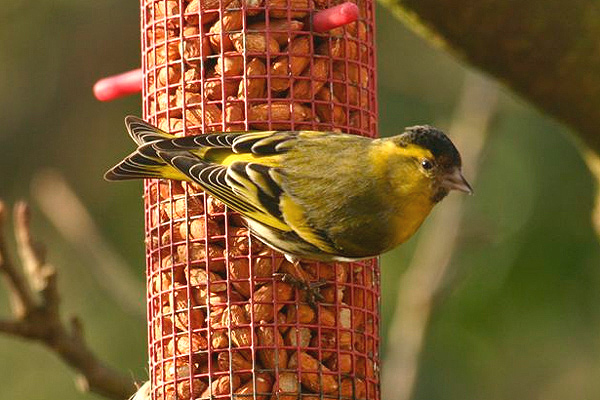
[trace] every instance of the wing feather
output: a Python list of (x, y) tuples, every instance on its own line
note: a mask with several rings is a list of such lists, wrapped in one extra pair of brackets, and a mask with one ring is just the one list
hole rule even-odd
[(154, 143), (154, 147), (158, 150), (167, 151), (189, 150), (188, 151), (198, 150), (198, 148), (218, 148), (223, 149), (231, 147), (235, 138), (243, 134), (244, 133), (237, 133), (228, 132), (224, 133), (218, 133), (201, 135), (180, 137), (169, 140), (165, 140)]
[(245, 167), (245, 172), (248, 176), (259, 188), (266, 195), (272, 198), (277, 198), (281, 194), (282, 190), (281, 185), (273, 179), (271, 173), (269, 172), (275, 168), (256, 163), (247, 163)]
[(335, 245), (325, 233), (312, 227), (306, 217), (304, 208), (296, 202), (294, 201), (292, 197), (284, 193), (281, 197), (281, 210), (285, 223), (299, 236), (304, 240), (318, 248), (322, 251), (335, 254), (336, 250)]
[(253, 145), (262, 139), (268, 138), (284, 132), (270, 131), (262, 131), (260, 132), (249, 132), (244, 134), (237, 137), (232, 144), (232, 151), (236, 153), (251, 153), (258, 154), (253, 152)]
[(280, 154), (289, 150), (296, 140), (301, 137), (309, 137), (322, 136), (331, 134), (330, 132), (310, 131), (266, 131), (262, 132), (251, 132), (236, 137), (233, 142), (232, 149), (235, 153), (250, 153), (258, 155), (267, 155)]
[(226, 204), (243, 215), (266, 225), (284, 231), (291, 230), (283, 221), (277, 208), (272, 206), (273, 202), (266, 202), (261, 189), (250, 181), (245, 173), (237, 173), (237, 169), (207, 162), (188, 152), (179, 152), (173, 155), (173, 152), (158, 150), (158, 155), (168, 163)]
[(105, 173), (105, 179), (111, 181), (131, 179), (157, 178), (180, 179), (185, 179), (185, 176), (178, 171), (171, 168), (157, 153), (153, 146), (153, 142), (141, 145), (141, 146), (118, 164)]
[(284, 224), (283, 218), (279, 206), (279, 198), (282, 192), (282, 188), (273, 181), (269, 175), (268, 170), (275, 167), (269, 167), (255, 163), (241, 162), (235, 162), (228, 167), (226, 179), (228, 184), (237, 195), (245, 199), (249, 202), (255, 205), (277, 219), (279, 223)]
[(125, 118), (125, 123), (130, 136), (139, 146), (152, 142), (160, 140), (171, 139), (175, 137), (146, 122), (140, 118), (130, 115)]

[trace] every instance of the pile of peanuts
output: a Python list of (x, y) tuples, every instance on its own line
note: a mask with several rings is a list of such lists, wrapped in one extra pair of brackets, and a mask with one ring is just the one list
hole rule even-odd
[[(149, 290), (151, 313), (151, 362), (156, 399), (231, 399), (242, 398), (260, 400), (319, 400), (321, 395), (337, 399), (377, 399), (378, 325), (377, 279), (373, 263), (291, 263), (250, 236), (237, 214), (228, 213), (222, 204), (193, 185), (154, 180), (149, 187), (150, 242), (148, 246), (150, 257)], [(319, 282), (322, 299), (311, 305), (306, 291), (288, 282), (290, 277), (301, 282)]]
[[(241, 217), (193, 184), (153, 180), (146, 183), (150, 368), (154, 399), (245, 399), (260, 400), (379, 399), (378, 372), (379, 277), (376, 261), (356, 263), (291, 263), (250, 235)], [(164, 130), (176, 134), (198, 134), (209, 131), (267, 129), (299, 129), (338, 130), (365, 135), (374, 133), (372, 62), (368, 25), (362, 20), (320, 35), (310, 31), (309, 12), (333, 5), (321, 0), (145, 0), (143, 17), (145, 78), (144, 103), (147, 117)], [(319, 283), (321, 299), (313, 303), (309, 292), (297, 282)], [(364, 0), (360, 2), (361, 15), (366, 14)]]
[(311, 10), (324, 8), (327, 4), (321, 0), (203, 0), (183, 1), (184, 8), (175, 0), (149, 1), (146, 7), (145, 58), (147, 77), (147, 115), (156, 119), (160, 128), (173, 132), (182, 130), (185, 121), (188, 133), (211, 130), (272, 130), (295, 129), (339, 130), (365, 135), (374, 131), (372, 73), (372, 49), (367, 45), (369, 26), (361, 20), (322, 34), (311, 32), (309, 15)]

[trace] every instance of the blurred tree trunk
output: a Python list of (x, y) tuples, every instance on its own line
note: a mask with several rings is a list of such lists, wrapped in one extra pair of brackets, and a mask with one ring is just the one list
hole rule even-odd
[(402, 0), (379, 0), (382, 4), (391, 9), (395, 15), (428, 38), (449, 48), (476, 67), (494, 76), (543, 110), (574, 128), (586, 144), (600, 155), (600, 1), (596, 0)]
[[(573, 128), (583, 144), (587, 146), (585, 159), (600, 185), (600, 0), (378, 0), (399, 18), (428, 39), (449, 49), (476, 67), (494, 76), (538, 107)], [(593, 221), (600, 238), (600, 195), (599, 191)]]

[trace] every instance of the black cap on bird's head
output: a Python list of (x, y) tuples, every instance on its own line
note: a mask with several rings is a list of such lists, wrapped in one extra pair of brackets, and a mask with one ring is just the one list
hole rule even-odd
[[(424, 163), (432, 162), (431, 168), (435, 168), (440, 190), (435, 196), (437, 202), (447, 195), (450, 190), (457, 190), (472, 194), (472, 188), (463, 176), (461, 170), (461, 157), (458, 151), (450, 139), (440, 130), (434, 127), (427, 125), (408, 127), (405, 132), (397, 138), (399, 146), (415, 145), (423, 148), (429, 151), (433, 155), (434, 160), (423, 160)], [(426, 163), (423, 167), (429, 167)]]
[(427, 125), (408, 127), (405, 132), (400, 136), (405, 143), (417, 145), (430, 151), (434, 157), (437, 164), (444, 169), (449, 169), (457, 167), (461, 168), (461, 158), (458, 151), (450, 139), (440, 130), (434, 127)]

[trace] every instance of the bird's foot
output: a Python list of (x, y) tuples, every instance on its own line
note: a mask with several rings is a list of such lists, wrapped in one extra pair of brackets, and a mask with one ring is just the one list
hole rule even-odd
[(274, 276), (282, 282), (290, 284), (306, 294), (306, 302), (312, 307), (316, 309), (317, 303), (321, 302), (324, 299), (320, 292), (320, 288), (326, 285), (326, 281), (322, 280), (314, 282), (311, 282), (308, 275), (301, 267), (299, 262), (295, 262), (293, 266), (293, 271), (288, 270), (279, 273), (275, 273)]

